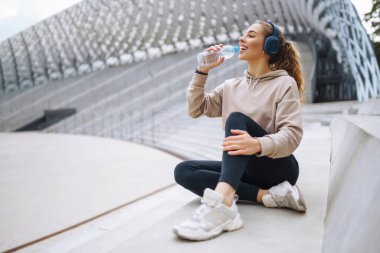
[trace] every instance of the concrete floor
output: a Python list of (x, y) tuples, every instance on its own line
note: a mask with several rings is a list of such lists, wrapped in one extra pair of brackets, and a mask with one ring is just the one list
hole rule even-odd
[(98, 137), (30, 132), (23, 133), (0, 133), (0, 159), (1, 163), (0, 176), (0, 252), (29, 242), (67, 228), (158, 190), (173, 184), (173, 169), (180, 159), (156, 149), (133, 143)]
[(328, 185), (329, 171), (330, 137), (329, 127), (321, 127), (319, 123), (304, 125), (305, 134), (302, 143), (295, 153), (300, 165), (300, 175), (298, 183), (304, 195), (308, 209), (304, 215), (291, 210), (279, 209), (269, 209), (258, 205), (247, 203), (239, 203), (238, 205), (244, 224), (243, 228), (237, 231), (224, 234), (212, 240), (200, 242), (190, 242), (175, 238), (171, 231), (173, 225), (190, 216), (199, 205), (199, 199), (195, 200), (158, 222), (148, 227), (143, 231), (119, 245), (109, 252), (214, 252), (232, 252), (236, 251), (255, 252), (309, 252), (321, 252), (322, 241), (324, 228), (323, 224), (325, 215)]
[[(174, 167), (180, 160), (163, 152), (137, 144), (97, 137), (34, 133), (1, 133), (0, 138), (0, 156), (2, 167), (0, 171), (0, 201), (7, 204), (0, 209), (0, 231), (1, 239), (0, 250), (4, 251), (61, 230), (143, 196), (174, 184), (173, 173)], [(305, 215), (290, 210), (278, 209), (268, 209), (257, 205), (246, 203), (238, 203), (244, 224), (241, 230), (223, 235), (213, 240), (200, 243), (191, 243), (177, 239), (171, 231), (172, 226), (188, 217), (199, 204), (199, 197), (179, 186), (173, 186), (135, 202), (94, 220), (24, 248), (19, 252), (171, 252), (200, 250), (207, 246), (207, 252), (219, 251), (228, 252), (239, 247), (266, 252), (309, 252), (320, 252), (323, 234), (323, 224), (326, 202), (328, 180), (330, 145), (330, 129), (318, 123), (304, 123), (304, 138), (295, 153), (300, 165), (300, 175), (298, 183), (306, 199), (308, 210)]]

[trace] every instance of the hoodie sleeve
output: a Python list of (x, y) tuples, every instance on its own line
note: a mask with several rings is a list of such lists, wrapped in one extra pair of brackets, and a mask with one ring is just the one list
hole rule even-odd
[(205, 115), (209, 117), (221, 117), (222, 113), (223, 84), (219, 85), (213, 90), (209, 93), (205, 94), (204, 89), (205, 84), (208, 76), (194, 73), (193, 77), (191, 81), (187, 90), (187, 101), (188, 113), (191, 117), (196, 118), (202, 115)]
[(272, 134), (268, 134), (262, 137), (257, 137), (262, 147), (262, 152), (255, 156), (267, 156), (273, 158), (279, 158), (291, 155), (299, 145), (303, 134), (301, 112), (301, 105), (300, 105), (298, 89), (295, 82), (290, 86), (288, 87), (284, 95), (277, 105), (275, 123), (279, 132)]

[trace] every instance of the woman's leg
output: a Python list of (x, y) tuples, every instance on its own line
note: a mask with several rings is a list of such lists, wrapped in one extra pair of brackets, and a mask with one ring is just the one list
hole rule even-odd
[[(203, 196), (204, 191), (206, 188), (215, 189), (218, 183), (221, 173), (222, 161), (192, 160), (188, 160), (180, 163), (175, 167), (174, 173), (175, 181), (180, 185), (194, 193), (199, 196)], [(255, 189), (253, 185), (249, 183), (250, 179), (246, 171), (242, 176), (237, 192), (236, 192), (239, 196), (239, 200), (255, 201)]]
[[(252, 181), (254, 177), (261, 178), (255, 174), (268, 174), (268, 172), (256, 170), (258, 162), (250, 163), (252, 156), (230, 156), (227, 152), (223, 152), (222, 162), (214, 161), (185, 161), (176, 166), (175, 173), (175, 178), (178, 183), (202, 197), (202, 205), (195, 212), (192, 217), (173, 228), (173, 232), (177, 235), (192, 240), (202, 240), (212, 238), (216, 236), (215, 231), (220, 234), (224, 231), (233, 231), (241, 228), (243, 224), (237, 206), (234, 200), (236, 192), (239, 196), (239, 199), (244, 199), (255, 201), (259, 191), (259, 186), (241, 182), (244, 180)], [(227, 118), (226, 131), (226, 137), (231, 135), (230, 128), (246, 130), (253, 136), (257, 136), (265, 134), (259, 126), (252, 120), (247, 119), (248, 117), (240, 113), (233, 113)], [(275, 193), (265, 195), (263, 199), (267, 206), (272, 207), (278, 207), (277, 202), (277, 198), (269, 198)], [(299, 200), (289, 197), (287, 192), (287, 196), (292, 203)], [(264, 165), (272, 164), (269, 159)], [(255, 170), (247, 169), (250, 164)], [(280, 195), (278, 199), (284, 200)], [(263, 175), (264, 179), (269, 176)], [(225, 205), (221, 205), (222, 201)]]
[(188, 160), (180, 163), (175, 167), (174, 174), (175, 181), (180, 185), (194, 193), (200, 196), (203, 196), (204, 189), (209, 188), (214, 189), (216, 185), (218, 179), (220, 175), (220, 168), (221, 162), (217, 161), (197, 160)]
[[(230, 187), (224, 185), (219, 190), (227, 199), (226, 203), (231, 203), (235, 191), (239, 191), (240, 180), (243, 174), (247, 174), (248, 182), (252, 183), (252, 189), (253, 195), (247, 196), (240, 196), (238, 192), (239, 198), (240, 199), (256, 201), (260, 188), (267, 189), (284, 181), (287, 180), (294, 185), (298, 177), (298, 164), (293, 155), (284, 158), (274, 159), (267, 157), (258, 157), (254, 155), (230, 155), (224, 150), (222, 162), (221, 175), (219, 179), (219, 183), (216, 188), (217, 191), (219, 186), (222, 182), (227, 183)], [(231, 136), (231, 129), (238, 129), (247, 131), (251, 136), (260, 137), (266, 135), (266, 131), (253, 120), (245, 114), (238, 112), (232, 112), (229, 116), (226, 122), (225, 133), (226, 137)]]
[[(239, 195), (239, 200), (256, 202), (260, 188), (267, 189), (283, 181), (287, 180), (294, 185), (298, 177), (298, 165), (296, 160), (293, 155), (285, 158), (273, 159), (268, 157), (244, 156), (246, 155), (232, 156), (223, 151), (223, 161), (213, 161), (195, 160), (185, 161), (178, 164), (175, 169), (174, 174), (176, 182), (201, 197), (205, 188), (216, 189), (229, 198), (228, 203), (231, 203), (235, 192)], [(249, 117), (239, 112), (235, 112), (230, 114), (226, 122), (226, 137), (231, 135), (230, 129), (238, 129), (247, 131), (251, 136), (260, 137), (267, 134), (265, 130)]]

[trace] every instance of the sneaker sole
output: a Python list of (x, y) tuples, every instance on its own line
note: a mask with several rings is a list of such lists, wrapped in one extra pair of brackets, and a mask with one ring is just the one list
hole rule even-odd
[(293, 209), (300, 212), (304, 212), (306, 211), (306, 207), (305, 203), (304, 198), (298, 186), (296, 185), (297, 190), (299, 194), (299, 199), (297, 202), (293, 197), (293, 196), (289, 190), (287, 194), (286, 193), (286, 197), (290, 204), (292, 209)]
[(229, 232), (231, 232), (240, 229), (243, 225), (243, 223), (240, 217), (240, 214), (238, 214), (233, 221), (229, 222), (227, 222), (218, 227), (217, 227), (210, 231), (206, 233), (198, 234), (191, 234), (181, 233), (179, 229), (176, 227), (173, 228), (173, 233), (179, 237), (190, 240), (199, 241), (207, 240), (212, 239), (218, 236), (224, 232), (224, 231)]

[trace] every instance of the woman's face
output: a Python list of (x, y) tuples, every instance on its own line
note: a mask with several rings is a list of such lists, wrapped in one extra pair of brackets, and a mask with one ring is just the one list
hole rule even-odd
[(256, 60), (262, 57), (265, 58), (266, 56), (263, 50), (263, 46), (265, 37), (263, 34), (262, 26), (259, 24), (252, 24), (247, 30), (240, 38), (239, 41), (240, 48), (239, 55), (239, 59), (245, 61)]

